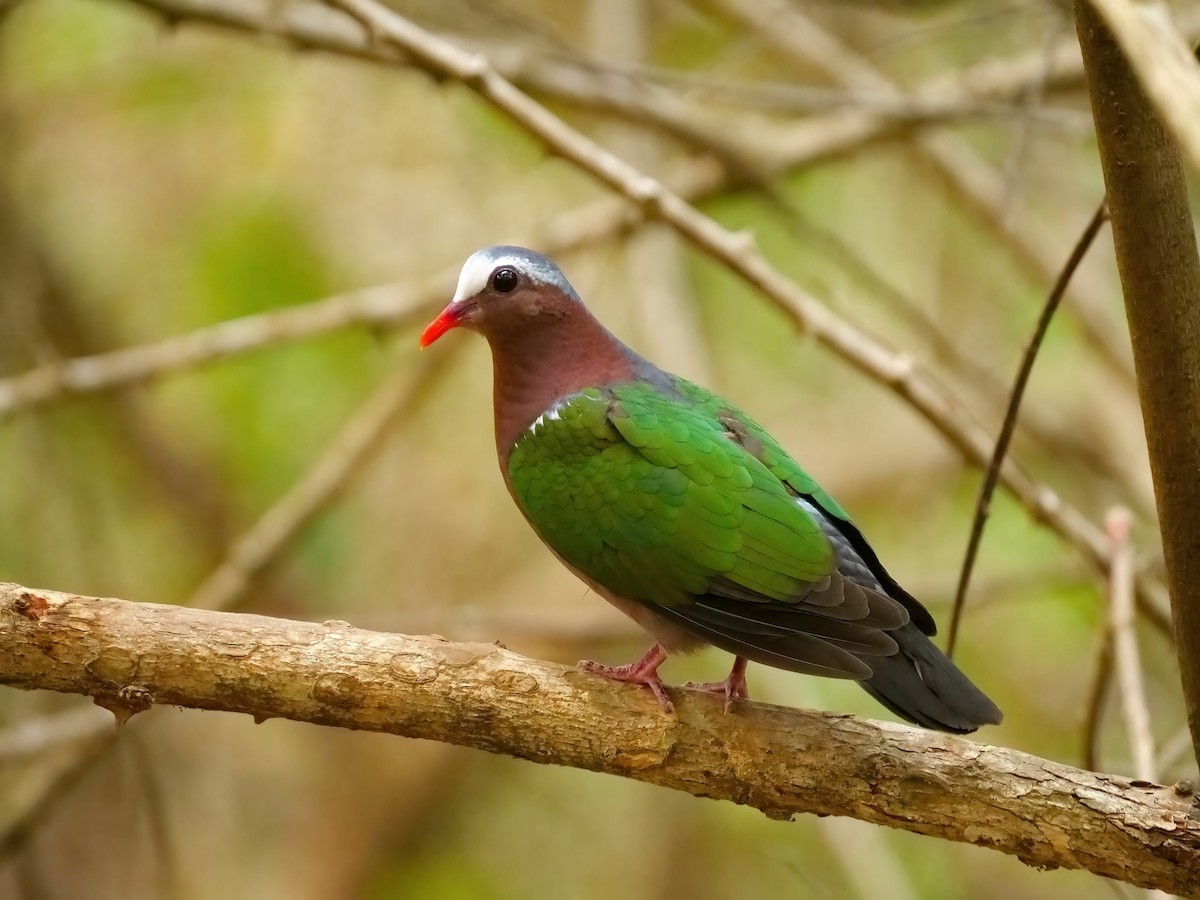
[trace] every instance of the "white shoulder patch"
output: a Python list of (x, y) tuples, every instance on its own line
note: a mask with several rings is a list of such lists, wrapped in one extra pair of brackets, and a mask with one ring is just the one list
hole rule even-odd
[(529, 432), (534, 432), (548, 421), (558, 421), (561, 416), (561, 412), (564, 406), (567, 405), (567, 400), (563, 399), (558, 401), (547, 410), (538, 416), (531, 424), (527, 430)]

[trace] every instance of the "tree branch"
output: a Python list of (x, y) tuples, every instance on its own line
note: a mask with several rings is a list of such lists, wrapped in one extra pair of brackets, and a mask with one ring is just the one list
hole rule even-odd
[(119, 350), (50, 363), (0, 381), (0, 420), (17, 412), (57, 400), (65, 395), (86, 395), (135, 384), (184, 368), (193, 367), (248, 352), (282, 345), (352, 326), (373, 325), (395, 327), (420, 320), (443, 293), (446, 278), (431, 280), (407, 293), (394, 286), (383, 286), (356, 291), (289, 308), (232, 319), (179, 336)]
[[(1195, 172), (1200, 172), (1200, 73), (1194, 56), (1178, 30), (1170, 21), (1165, 7), (1154, 4), (1139, 4), (1126, 0), (1089, 0), (1089, 8), (1095, 10), (1086, 21), (1095, 22), (1103, 20), (1122, 51), (1122, 69), (1135, 76), (1142, 89), (1138, 93), (1157, 110), (1158, 117), (1167, 124)], [(1089, 68), (1085, 46), (1085, 71)], [(1077, 4), (1078, 21), (1083, 22)]]
[(525, 658), (492, 644), (467, 644), (359, 630), (341, 622), (312, 623), (72, 595), (0, 583), (0, 684), (84, 694), (124, 717), (157, 704), (245, 713), (261, 721), (275, 717), (442, 741), (536, 761), (602, 772), (755, 807), (773, 818), (787, 819), (798, 813), (838, 815), (1000, 850), (1038, 867), (1080, 868), (1142, 886), (1200, 898), (1200, 824), (1189, 792), (1076, 769), (1019, 752), (905, 726), (747, 702), (729, 716), (708, 696), (676, 691), (678, 716), (663, 716), (646, 693), (568, 667)]
[(1200, 431), (1195, 428), (1194, 411), (1200, 408), (1200, 264), (1180, 151), (1153, 107), (1121, 45), (1087, 0), (1076, 0), (1076, 14), (1104, 172), (1116, 254), (1129, 324), (1161, 531), (1185, 701), (1196, 755), (1200, 760), (1200, 603), (1195, 586), (1200, 580)]

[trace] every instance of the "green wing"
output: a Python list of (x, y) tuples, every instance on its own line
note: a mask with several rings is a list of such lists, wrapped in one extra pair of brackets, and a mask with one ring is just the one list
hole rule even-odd
[(674, 378), (673, 386), (681, 396), (723, 422), (747, 450), (757, 458), (776, 476), (789, 492), (807, 500), (820, 509), (826, 521), (849, 547), (850, 553), (859, 558), (867, 569), (871, 578), (878, 582), (885, 592), (903, 606), (914, 624), (926, 635), (936, 635), (936, 623), (925, 607), (893, 579), (847, 513), (833, 497), (821, 488), (762, 426), (715, 394), (684, 379)]
[(640, 602), (717, 646), (769, 665), (826, 675), (866, 678), (872, 669), (857, 656), (895, 653), (896, 643), (885, 633), (906, 623), (905, 611), (886, 596), (843, 577), (828, 528), (796, 500), (799, 495), (814, 497), (845, 515), (760, 427), (710, 393), (680, 380), (673, 391), (642, 382), (584, 391), (568, 398), (543, 416), (516, 442), (507, 467), (516, 500), (535, 530), (568, 564), (615, 594)]

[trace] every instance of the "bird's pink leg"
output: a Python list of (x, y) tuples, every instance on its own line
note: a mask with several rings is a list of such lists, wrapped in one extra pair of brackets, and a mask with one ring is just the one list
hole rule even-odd
[(642, 684), (650, 688), (663, 712), (674, 713), (674, 707), (665, 690), (657, 672), (658, 667), (667, 659), (668, 653), (661, 645), (655, 643), (638, 662), (620, 666), (610, 666), (589, 660), (579, 661), (578, 666), (585, 671), (618, 681)]
[(724, 681), (704, 683), (687, 682), (683, 687), (691, 689), (725, 696), (725, 713), (729, 712), (735, 699), (748, 699), (748, 690), (745, 675), (747, 661), (744, 657), (737, 656), (729, 675)]

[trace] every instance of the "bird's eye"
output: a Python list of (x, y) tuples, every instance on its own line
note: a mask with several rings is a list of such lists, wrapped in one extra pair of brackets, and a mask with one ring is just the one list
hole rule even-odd
[(519, 280), (516, 271), (509, 267), (503, 267), (498, 269), (493, 273), (492, 280), (492, 287), (499, 293), (509, 293), (516, 289)]

